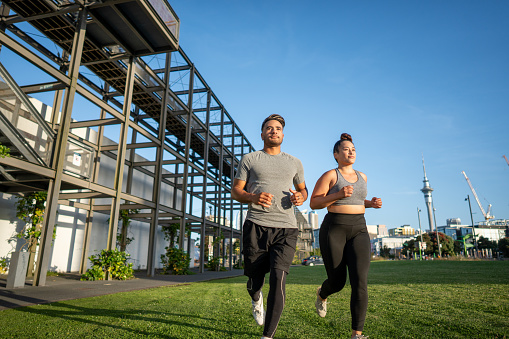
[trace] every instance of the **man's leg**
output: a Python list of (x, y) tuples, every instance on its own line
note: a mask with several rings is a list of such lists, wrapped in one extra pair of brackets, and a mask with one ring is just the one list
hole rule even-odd
[(261, 291), (264, 284), (265, 279), (264, 275), (259, 277), (249, 277), (247, 283), (247, 289), (253, 301), (255, 301), (255, 302), (259, 300), (261, 295)]
[(253, 316), (258, 325), (264, 325), (265, 313), (263, 307), (263, 297), (261, 291), (264, 284), (264, 280), (265, 280), (264, 276), (258, 276), (254, 277), (248, 277), (247, 288), (249, 294), (250, 294), (252, 301), (253, 312)]
[(265, 325), (263, 335), (269, 338), (273, 338), (285, 305), (285, 286), (287, 273), (279, 269), (272, 268), (270, 274), (270, 288), (267, 300), (267, 310), (265, 320)]
[(265, 320), (264, 338), (273, 338), (277, 328), (285, 303), (285, 293), (286, 277), (295, 254), (297, 239), (299, 232), (298, 228), (272, 228), (271, 245), (269, 250), (270, 254), (270, 288), (267, 300), (267, 312)]

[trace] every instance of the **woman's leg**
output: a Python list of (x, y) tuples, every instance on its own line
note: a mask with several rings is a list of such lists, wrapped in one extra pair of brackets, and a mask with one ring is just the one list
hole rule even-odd
[(328, 213), (325, 218), (320, 229), (319, 237), (321, 250), (325, 268), (327, 273), (327, 278), (322, 284), (319, 295), (321, 299), (325, 300), (331, 294), (341, 291), (345, 285), (347, 275), (346, 264), (346, 260), (344, 260), (344, 250), (346, 239), (345, 229), (343, 225), (341, 225), (341, 214)]
[(359, 225), (355, 227), (360, 229), (353, 238), (348, 241), (345, 248), (345, 255), (348, 268), (350, 283), (352, 290), (350, 305), (352, 318), (352, 329), (355, 331), (362, 331), (364, 324), (368, 303), (368, 297), (367, 282), (370, 263), (371, 251), (371, 247), (368, 233), (366, 229), (365, 225)]

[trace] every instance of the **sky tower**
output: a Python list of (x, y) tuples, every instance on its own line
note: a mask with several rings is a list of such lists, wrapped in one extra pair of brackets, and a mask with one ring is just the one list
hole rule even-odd
[(424, 162), (424, 158), (422, 157), (424, 176), (424, 186), (421, 190), (421, 192), (423, 192), (427, 209), (430, 232), (433, 232), (434, 228), (433, 215), (433, 210), (432, 193), (430, 193), (434, 190), (431, 188), (427, 177), (426, 174)]

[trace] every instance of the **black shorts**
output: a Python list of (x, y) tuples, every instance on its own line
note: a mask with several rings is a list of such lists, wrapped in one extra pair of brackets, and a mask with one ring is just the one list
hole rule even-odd
[(243, 250), (245, 265), (244, 274), (249, 277), (264, 275), (269, 272), (271, 268), (279, 269), (289, 273), (289, 268), (295, 255), (297, 239), (299, 232), (298, 228), (284, 228), (266, 227), (258, 225), (249, 220), (245, 220), (243, 227)]

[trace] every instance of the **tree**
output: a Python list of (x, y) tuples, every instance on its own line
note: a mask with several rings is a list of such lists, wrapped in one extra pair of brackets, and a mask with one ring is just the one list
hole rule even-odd
[[(444, 233), (438, 232), (441, 248), (441, 252), (442, 256), (449, 255), (454, 255), (454, 242), (452, 238), (452, 237), (445, 235)], [(430, 234), (431, 245), (431, 249), (430, 254), (436, 253), (437, 254), (439, 253), (438, 249), (438, 245), (437, 238), (436, 239), (437, 232), (434, 232)], [(425, 252), (428, 253), (428, 251)]]
[(389, 258), (390, 256), (390, 248), (389, 248), (385, 245), (384, 245), (380, 252), (380, 256), (385, 258)]
[(169, 241), (169, 248), (173, 248), (175, 244), (175, 241), (178, 241), (178, 238), (176, 238), (178, 232), (180, 228), (180, 218), (175, 218), (174, 221), (176, 222), (167, 225), (163, 225), (162, 228), (162, 232), (163, 230), (165, 240)]
[(454, 252), (457, 253), (462, 253), (463, 251), (463, 242), (458, 240), (455, 240), (453, 245), (454, 249)]
[[(27, 272), (27, 276), (32, 276), (35, 265), (35, 257), (36, 251), (42, 231), (42, 227), (44, 219), (45, 204), (47, 197), (47, 191), (42, 191), (38, 192), (33, 192), (21, 197), (17, 197), (16, 206), (16, 216), (26, 223), (20, 232), (16, 235), (20, 239), (25, 239), (25, 243), (21, 246), (21, 251), (26, 245), (26, 249), (30, 252), (29, 265)], [(56, 228), (54, 230), (53, 237), (55, 236)]]
[(415, 241), (416, 240), (412, 239), (408, 241), (407, 241), (403, 244), (402, 253), (408, 257), (414, 251), (415, 247)]
[(131, 217), (130, 216), (131, 214), (135, 214), (139, 212), (136, 208), (131, 210), (120, 210), (119, 220), (121, 220), (121, 227), (120, 232), (117, 236), (117, 246), (119, 246), (121, 252), (125, 252), (127, 247), (134, 239), (134, 237), (128, 237), (128, 232), (130, 224)]
[[(429, 234), (427, 233), (423, 233), (422, 236), (422, 242), (427, 245), (425, 245), (425, 250), (423, 251), (423, 255), (432, 255), (433, 253), (433, 244)], [(421, 235), (417, 235), (414, 241), (421, 242)]]
[(492, 241), (487, 238), (480, 236), (478, 240), (477, 241), (479, 250), (480, 249), (497, 249), (498, 246), (496, 241)]
[(502, 253), (505, 258), (509, 258), (509, 237), (505, 237), (505, 238), (500, 239), (498, 243), (498, 250)]

